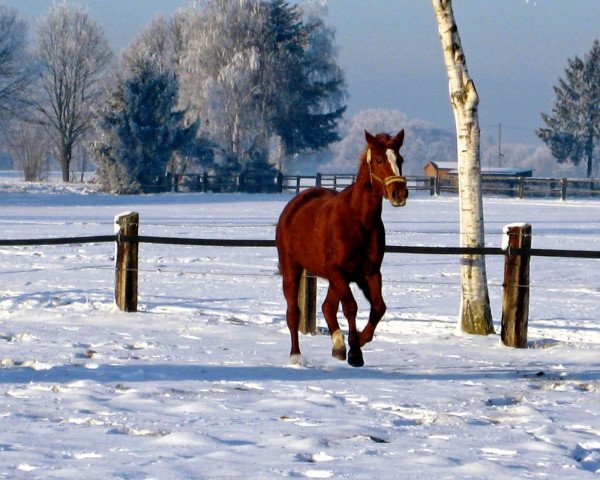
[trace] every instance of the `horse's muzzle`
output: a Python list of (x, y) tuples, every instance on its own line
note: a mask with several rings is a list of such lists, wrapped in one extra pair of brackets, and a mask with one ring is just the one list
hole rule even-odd
[(409, 192), (404, 177), (388, 177), (386, 180), (385, 185), (387, 197), (390, 202), (392, 206), (397, 207), (404, 206), (406, 202)]

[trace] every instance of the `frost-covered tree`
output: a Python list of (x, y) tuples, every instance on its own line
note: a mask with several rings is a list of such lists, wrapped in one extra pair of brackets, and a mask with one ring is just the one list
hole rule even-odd
[(100, 111), (98, 117), (98, 129), (101, 137), (92, 143), (92, 154), (97, 168), (96, 175), (106, 190), (118, 193), (138, 193), (156, 186), (156, 179), (164, 175), (168, 164), (175, 152), (188, 150), (195, 139), (198, 126), (196, 122), (186, 126), (184, 122), (184, 112), (176, 110), (178, 87), (177, 78), (171, 72), (160, 72), (155, 63), (145, 59), (141, 59), (132, 65), (126, 75), (117, 77), (111, 89), (107, 104)]
[(199, 8), (186, 10), (182, 24), (184, 50), (177, 70), (181, 81), (181, 96), (182, 106), (191, 108), (203, 116), (203, 127), (222, 148), (223, 163), (227, 169), (239, 170), (258, 163), (266, 164), (271, 145), (278, 144), (284, 153), (295, 153), (302, 150), (322, 148), (337, 138), (336, 127), (343, 110), (341, 103), (344, 92), (343, 76), (335, 64), (332, 32), (315, 18), (305, 21), (298, 7), (281, 0), (268, 1), (250, 0), (206, 0)]
[(0, 4), (0, 124), (4, 123), (24, 109), (27, 103), (28, 92), (32, 78), (32, 63), (26, 48), (27, 24), (18, 18), (17, 12)]
[(48, 178), (49, 170), (48, 154), (49, 148), (49, 140), (45, 131), (41, 126), (25, 121), (12, 122), (7, 139), (7, 145), (13, 161), (13, 167), (22, 172), (23, 178), (26, 182), (32, 182), (45, 180)]
[(260, 4), (253, 0), (208, 0), (197, 6), (190, 6), (185, 12), (183, 23), (184, 47), (178, 72), (181, 85), (181, 106), (194, 112), (203, 119), (202, 127), (221, 148), (222, 162), (230, 165), (233, 170), (238, 170), (245, 152), (249, 151), (255, 142), (262, 120), (258, 114), (258, 104), (255, 99), (259, 69), (257, 42), (263, 29), (263, 17)]
[(453, 161), (456, 157), (456, 143), (455, 136), (448, 131), (442, 130), (427, 122), (417, 119), (410, 119), (403, 113), (398, 110), (380, 109), (369, 109), (356, 113), (342, 128), (343, 132), (342, 139), (330, 147), (334, 156), (330, 163), (319, 168), (322, 172), (329, 171), (338, 173), (343, 172), (352, 173), (356, 172), (356, 163), (360, 153), (364, 147), (364, 131), (387, 132), (395, 132), (402, 126), (406, 132), (403, 148), (403, 156), (405, 160), (403, 167), (403, 172), (408, 175), (422, 175), (424, 166), (431, 161)]
[(36, 101), (36, 109), (39, 115), (38, 121), (46, 127), (55, 146), (61, 167), (63, 181), (68, 182), (73, 149), (78, 140), (82, 139), (91, 125), (93, 108), (101, 93), (101, 81), (112, 56), (111, 51), (102, 29), (89, 14), (76, 5), (64, 2), (53, 4), (49, 13), (38, 26), (36, 51), (40, 66), (40, 94)]
[(153, 62), (158, 70), (162, 72), (168, 71), (177, 74), (177, 70), (184, 47), (183, 42), (184, 42), (182, 30), (184, 21), (181, 12), (170, 19), (159, 17), (155, 18), (148, 27), (143, 30), (133, 41), (123, 55), (123, 62), (130, 65), (142, 60), (148, 60)]
[(554, 87), (556, 97), (551, 114), (542, 113), (542, 118), (546, 126), (537, 130), (538, 137), (545, 142), (560, 163), (571, 162), (576, 165), (583, 161), (587, 164), (587, 177), (591, 177), (593, 173), (594, 161), (594, 149), (600, 138), (600, 40), (595, 40), (591, 50), (582, 59), (576, 56), (572, 59), (568, 59), (568, 66), (565, 70), (565, 79), (560, 79), (558, 85)]
[[(152, 63), (157, 72), (166, 73), (175, 77), (179, 85), (179, 78), (178, 74), (184, 39), (182, 34), (183, 18), (182, 12), (170, 19), (166, 19), (162, 17), (156, 18), (149, 27), (143, 30), (123, 54), (123, 62), (126, 67), (134, 69), (136, 64), (147, 62)], [(168, 170), (172, 173), (182, 174), (194, 166), (209, 167), (213, 165), (214, 157), (213, 150), (215, 146), (208, 138), (206, 133), (197, 128), (197, 137), (185, 147), (177, 150), (168, 165)], [(199, 122), (200, 115), (182, 107), (179, 94), (178, 93), (177, 105), (184, 113), (184, 125), (190, 125), (195, 122)]]

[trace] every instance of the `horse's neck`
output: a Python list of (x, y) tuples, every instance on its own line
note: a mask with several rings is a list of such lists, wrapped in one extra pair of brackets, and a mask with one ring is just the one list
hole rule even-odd
[(382, 198), (373, 191), (373, 185), (367, 162), (363, 160), (359, 169), (355, 182), (350, 188), (350, 205), (359, 217), (365, 226), (370, 227), (381, 218), (382, 206)]

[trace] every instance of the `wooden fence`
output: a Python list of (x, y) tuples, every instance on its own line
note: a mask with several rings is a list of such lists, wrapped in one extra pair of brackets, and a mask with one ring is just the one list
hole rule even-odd
[[(504, 231), (505, 237), (502, 247), (438, 247), (386, 245), (386, 252), (392, 253), (448, 255), (501, 255), (505, 257), (503, 292), (502, 330), (501, 337), (506, 346), (523, 347), (527, 344), (527, 331), (529, 296), (529, 257), (534, 256), (574, 258), (600, 259), (600, 251), (541, 249), (531, 249), (531, 226), (516, 224), (506, 226)], [(114, 218), (118, 229), (117, 233), (112, 235), (79, 237), (24, 239), (0, 239), (0, 246), (19, 246), (50, 245), (116, 242), (117, 250), (115, 272), (115, 302), (122, 311), (137, 311), (138, 277), (138, 244), (145, 243), (196, 246), (237, 247), (275, 247), (275, 240), (176, 238), (138, 235), (139, 214), (133, 212), (127, 212)], [(302, 308), (303, 316), (303, 332), (308, 333), (316, 333), (316, 278), (305, 273), (299, 294), (299, 304)]]
[[(298, 193), (303, 190), (315, 186), (327, 188), (339, 191), (355, 182), (355, 174), (317, 173), (313, 175), (285, 175), (281, 173), (274, 175), (242, 174), (215, 175), (205, 172), (192, 174), (168, 174), (161, 178), (157, 178), (155, 184), (146, 187), (146, 191), (199, 192), (221, 192), (272, 193), (291, 192)], [(538, 197), (560, 198), (564, 200), (568, 198), (587, 197), (600, 197), (600, 178), (585, 179), (571, 178), (512, 177), (482, 175), (482, 193), (490, 195), (504, 195), (517, 198)], [(458, 193), (458, 180), (456, 176), (441, 178), (430, 176), (406, 176), (408, 188), (413, 191), (425, 191), (433, 195), (441, 195), (445, 193)]]
[[(554, 178), (530, 177), (505, 177), (482, 175), (482, 193), (487, 194), (504, 195), (517, 198), (546, 197), (566, 199), (576, 197), (591, 197), (600, 196), (600, 179)], [(457, 178), (453, 177), (441, 179), (431, 177), (435, 189), (435, 193), (440, 194), (444, 192), (457, 192)]]

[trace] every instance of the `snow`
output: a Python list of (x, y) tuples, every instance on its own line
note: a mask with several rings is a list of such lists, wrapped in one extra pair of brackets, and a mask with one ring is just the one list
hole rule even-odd
[[(331, 357), (331, 341), (328, 335), (301, 336), (304, 366), (289, 365), (289, 342), (275, 249), (140, 245), (140, 312), (123, 314), (114, 307), (114, 245), (100, 244), (0, 248), (0, 478), (83, 478), (157, 479), (286, 478), (597, 478), (600, 471), (600, 325), (598, 321), (600, 270), (598, 260), (531, 258), (529, 349), (503, 347), (498, 334), (485, 337), (461, 334), (456, 330), (459, 299), (459, 257), (388, 254), (384, 261), (384, 296), (389, 308), (372, 342), (364, 348), (365, 368), (353, 368)], [(140, 234), (157, 236), (272, 239), (278, 214), (292, 195), (182, 194), (115, 196), (97, 193), (94, 186), (28, 185), (8, 179), (0, 180), (0, 239), (111, 234), (114, 215), (126, 210), (140, 212)], [(503, 226), (518, 221), (532, 224), (534, 247), (600, 250), (600, 202), (485, 198), (486, 245), (501, 245)], [(404, 208), (384, 207), (388, 244), (458, 246), (458, 202), (455, 196), (432, 197), (414, 192)], [(487, 267), (496, 331), (500, 331), (503, 258), (488, 256)], [(365, 301), (358, 295), (361, 324), (367, 317)], [(327, 283), (318, 281), (319, 297), (322, 301)]]

